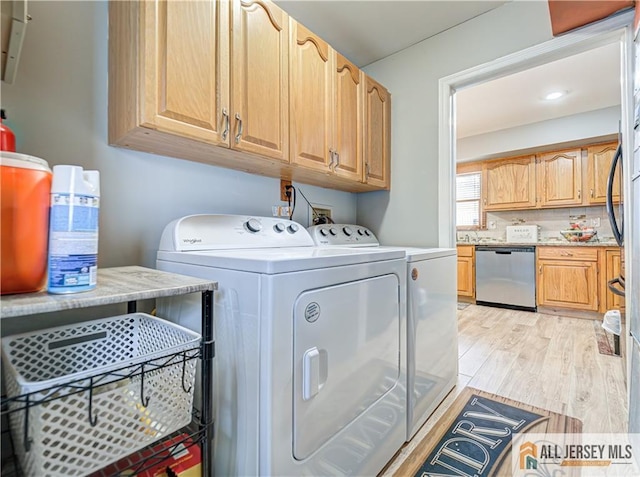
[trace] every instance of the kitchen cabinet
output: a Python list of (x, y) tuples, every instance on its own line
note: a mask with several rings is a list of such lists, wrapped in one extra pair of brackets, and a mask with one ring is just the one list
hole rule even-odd
[(610, 292), (607, 286), (607, 281), (611, 280), (620, 276), (621, 264), (621, 252), (619, 248), (613, 248), (611, 249), (602, 249), (601, 255), (600, 268), (602, 276), (601, 283), (601, 297), (604, 297), (601, 301), (601, 307), (600, 311), (604, 313), (608, 310), (616, 309), (620, 310), (624, 308), (624, 298)]
[(488, 211), (532, 208), (536, 207), (536, 186), (535, 155), (488, 161), (483, 163), (483, 187), (484, 195), (483, 202), (484, 210)]
[(578, 205), (582, 205), (582, 161), (581, 148), (547, 153), (538, 155), (536, 171), (537, 179), (538, 207), (550, 207)]
[(328, 44), (296, 21), (291, 18), (290, 23), (291, 38), (290, 47), (290, 59), (291, 109), (290, 118), (291, 162), (309, 168), (329, 173), (334, 159), (333, 138), (333, 95), (332, 80), (334, 68), (334, 53)]
[(457, 245), (457, 292), (459, 296), (474, 298), (475, 294), (475, 246), (471, 245)]
[[(249, 172), (353, 192), (388, 189), (389, 130), (389, 96), (385, 89), (380, 104), (365, 106), (364, 74), (323, 41), (267, 0), (249, 0), (186, 2), (169, 2), (151, 0), (142, 2), (109, 2), (109, 144), (117, 146), (237, 169)], [(369, 161), (370, 180), (363, 179), (365, 163), (363, 137), (370, 130)], [(367, 127), (364, 119), (367, 114), (371, 121)]]
[(290, 121), (291, 155), (292, 163), (329, 174), (327, 181), (334, 175), (359, 182), (362, 182), (362, 132), (363, 128), (362, 115), (362, 88), (363, 74), (356, 66), (334, 50), (325, 42), (292, 18), (290, 23), (291, 33), (290, 53), (291, 57), (291, 108)]
[(364, 139), (365, 183), (384, 189), (390, 189), (390, 146), (391, 98), (389, 93), (380, 83), (365, 75), (365, 98), (364, 103), (365, 109), (364, 118), (365, 128)]
[(289, 162), (289, 76), (289, 18), (287, 14), (272, 3), (256, 0), (233, 0), (231, 12), (232, 30), (231, 34), (230, 83), (230, 92), (231, 100), (227, 116), (223, 113), (223, 121), (229, 120), (233, 127), (224, 126), (230, 132), (225, 139), (231, 148), (254, 153), (284, 162)]
[(557, 307), (581, 310), (598, 311), (598, 249), (594, 247), (586, 247), (582, 248), (576, 247), (537, 247), (537, 306)]
[[(588, 205), (606, 204), (607, 184), (611, 163), (615, 154), (618, 144), (616, 142), (589, 146), (587, 149), (587, 173), (589, 193), (587, 197), (587, 201)], [(619, 202), (620, 198), (620, 184), (619, 169), (617, 169), (614, 177), (613, 202)]]
[[(108, 332), (93, 332), (87, 328), (68, 327), (66, 331), (39, 338), (33, 348), (53, 349), (65, 345), (69, 351), (84, 340), (85, 355), (99, 358), (95, 365), (103, 371), (83, 370), (84, 365), (74, 367), (72, 353), (67, 353), (65, 367), (51, 365), (48, 376), (57, 376), (54, 387), (34, 393), (15, 395), (16, 388), (2, 398), (3, 433), (7, 414), (13, 426), (20, 421), (23, 439), (3, 450), (19, 453), (20, 459), (45, 468), (47, 475), (78, 475), (79, 462), (97, 459), (92, 462), (109, 464), (107, 457), (119, 454), (118, 447), (124, 445), (129, 450), (143, 442), (150, 445), (162, 435), (166, 445), (166, 433), (157, 431), (165, 424), (156, 419), (164, 406), (157, 407), (153, 400), (169, 396), (152, 383), (153, 378), (147, 381), (151, 403), (142, 405), (144, 392), (141, 386), (139, 397), (129, 393), (129, 385), (145, 382), (144, 377), (156, 377), (163, 372), (179, 377), (182, 369), (183, 387), (185, 383), (185, 363), (196, 359), (200, 360), (199, 388), (204, 390), (193, 404), (201, 411), (194, 420), (195, 432), (189, 427), (184, 429), (185, 436), (173, 436), (172, 446), (195, 442), (200, 444), (202, 458), (202, 475), (211, 475), (213, 471), (213, 427), (214, 409), (212, 395), (212, 382), (215, 347), (213, 328), (207, 325), (213, 322), (215, 282), (136, 266), (98, 269), (98, 286), (93, 290), (77, 294), (50, 295), (46, 291), (3, 296), (0, 314), (4, 332), (13, 320), (23, 320), (33, 314), (62, 312), (72, 309), (86, 309), (86, 316), (92, 316), (89, 308), (126, 303), (127, 313), (136, 313), (137, 301), (201, 293), (201, 312), (202, 342), (194, 348), (163, 354), (161, 350), (151, 354), (151, 350), (145, 348), (139, 353), (123, 349), (131, 346), (124, 333), (120, 349), (115, 350), (116, 355), (129, 358), (119, 366), (105, 358), (100, 362), (98, 348), (86, 342)], [(108, 449), (90, 448), (78, 460), (78, 429), (97, 435), (112, 436)], [(123, 406), (143, 409), (149, 420), (128, 422), (125, 414), (109, 421), (109, 416)], [(146, 449), (137, 454), (143, 461), (138, 469), (150, 463), (156, 465), (165, 460)], [(92, 423), (91, 399), (99, 394), (102, 404), (116, 404), (112, 409), (102, 410), (97, 405), (97, 422)], [(39, 432), (40, 437), (58, 434), (59, 440), (53, 444), (36, 440), (29, 453), (29, 436)], [(110, 338), (129, 331), (136, 332), (136, 323), (131, 318), (131, 325), (125, 328), (114, 326), (109, 327)], [(122, 388), (120, 396), (108, 401), (105, 394)], [(151, 357), (147, 360), (131, 365), (135, 357), (147, 354)], [(118, 430), (128, 428), (131, 432), (118, 440)], [(51, 336), (62, 338), (71, 334), (77, 337), (65, 340), (49, 340)], [(167, 350), (179, 341), (171, 335), (172, 343), (167, 343)], [(179, 397), (169, 395), (171, 403), (180, 403)], [(156, 324), (155, 330), (159, 337), (165, 338)], [(35, 424), (28, 422), (27, 416), (35, 417)], [(83, 425), (84, 415), (91, 425)], [(36, 375), (27, 378), (39, 382)], [(136, 339), (135, 346), (143, 346)], [(88, 415), (81, 412), (88, 408)]]

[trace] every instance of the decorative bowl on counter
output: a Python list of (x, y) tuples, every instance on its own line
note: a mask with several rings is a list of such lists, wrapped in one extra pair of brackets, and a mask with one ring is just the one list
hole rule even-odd
[(597, 231), (589, 228), (583, 229), (572, 229), (564, 230), (560, 231), (561, 235), (567, 240), (571, 242), (585, 242), (590, 240), (597, 235)]

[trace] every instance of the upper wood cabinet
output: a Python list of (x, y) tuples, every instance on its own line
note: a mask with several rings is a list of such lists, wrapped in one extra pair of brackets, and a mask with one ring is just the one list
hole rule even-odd
[(302, 25), (291, 18), (290, 65), (291, 103), (290, 124), (291, 162), (312, 169), (329, 172), (333, 157), (333, 90), (332, 81), (335, 57), (329, 45)]
[(301, 166), (356, 181), (362, 181), (362, 135), (363, 131), (362, 112), (362, 91), (363, 73), (354, 65), (334, 50), (329, 45), (292, 18), (290, 51), (291, 57), (291, 113), (290, 117), (291, 135), (291, 161)]
[(364, 74), (352, 63), (336, 52), (334, 83), (335, 126), (333, 143), (335, 151), (333, 171), (339, 176), (359, 181), (363, 178), (363, 86)]
[[(385, 89), (378, 104), (365, 105), (365, 75), (326, 43), (268, 0), (144, 1), (113, 1), (109, 2), (109, 144), (186, 159), (353, 192), (388, 189), (388, 152), (389, 137), (388, 94)], [(372, 131), (369, 142), (371, 181), (364, 180), (365, 131)], [(372, 120), (368, 127), (364, 115)]]
[[(588, 204), (593, 205), (606, 203), (607, 183), (611, 164), (618, 145), (616, 142), (591, 146), (587, 148), (587, 172), (589, 192), (587, 198)], [(617, 168), (614, 177), (613, 199), (615, 203), (620, 201), (620, 187), (619, 168)]]
[(527, 208), (532, 208), (536, 206), (536, 186), (535, 155), (492, 161), (486, 161), (483, 165), (483, 185), (484, 197), (483, 202), (484, 210), (490, 211), (495, 210), (507, 210)]
[(537, 176), (538, 206), (543, 207), (582, 205), (582, 182), (581, 149), (577, 149), (567, 150), (547, 153), (537, 156)]
[[(288, 76), (289, 62), (289, 16), (275, 5), (259, 0), (233, 0), (232, 6), (231, 65), (231, 102), (228, 119), (232, 125), (228, 139), (232, 148), (255, 153), (285, 162), (289, 162), (289, 80)], [(225, 124), (228, 117), (224, 117)]]
[(109, 90), (109, 143), (142, 148), (138, 137), (131, 137), (138, 127), (171, 133), (213, 144), (223, 144), (222, 133), (225, 123), (220, 120), (220, 112), (228, 103), (228, 28), (224, 27), (228, 21), (228, 9), (218, 2), (167, 2), (163, 1), (123, 2), (114, 1), (110, 3)]
[(364, 141), (365, 182), (386, 189), (390, 189), (390, 136), (391, 98), (389, 93), (381, 84), (365, 75), (365, 97), (364, 104), (365, 108), (364, 119), (365, 126)]

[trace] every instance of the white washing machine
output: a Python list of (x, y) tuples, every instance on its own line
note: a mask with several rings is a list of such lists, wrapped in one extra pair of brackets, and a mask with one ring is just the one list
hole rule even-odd
[(457, 287), (456, 282), (457, 259), (455, 249), (381, 246), (373, 233), (365, 227), (345, 224), (311, 226), (308, 229), (317, 246), (322, 247), (361, 249), (371, 247), (386, 250), (401, 250), (406, 253), (407, 295), (407, 432), (406, 441), (410, 440), (456, 384), (458, 375)]
[[(215, 296), (214, 323), (216, 346), (213, 392), (215, 399), (214, 465), (217, 476), (289, 475), (376, 475), (404, 443), (406, 432), (406, 297), (401, 291), (406, 285), (404, 253), (399, 250), (355, 249), (317, 249), (306, 229), (288, 220), (244, 216), (198, 215), (178, 219), (165, 227), (157, 256), (157, 269), (214, 280), (220, 284)], [(198, 331), (200, 302), (195, 295), (191, 298), (175, 297), (158, 303), (160, 314)]]

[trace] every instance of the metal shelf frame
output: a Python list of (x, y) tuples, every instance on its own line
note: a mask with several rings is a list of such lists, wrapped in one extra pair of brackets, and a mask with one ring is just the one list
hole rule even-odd
[[(145, 403), (144, 386), (144, 377), (146, 373), (171, 366), (182, 365), (183, 379), (183, 391), (190, 392), (184, 384), (184, 374), (187, 361), (201, 359), (200, 385), (202, 390), (199, 414), (194, 408), (194, 419), (190, 426), (150, 444), (156, 446), (187, 430), (187, 436), (165, 448), (146, 457), (134, 470), (134, 475), (162, 462), (172, 456), (182, 444), (181, 449), (199, 444), (201, 448), (201, 460), (202, 476), (207, 477), (213, 474), (213, 403), (212, 390), (213, 360), (215, 356), (213, 299), (217, 283), (139, 267), (122, 267), (105, 270), (105, 274), (112, 278), (122, 274), (146, 273), (153, 280), (177, 278), (196, 283), (187, 283), (184, 289), (167, 288), (169, 292), (163, 293), (161, 287), (153, 286), (145, 289), (143, 283), (140, 289), (120, 296), (128, 298), (147, 299), (152, 292), (155, 298), (192, 293), (200, 291), (202, 295), (201, 304), (201, 331), (202, 338), (200, 346), (110, 371), (31, 393), (10, 397), (2, 397), (1, 402), (0, 415), (4, 416), (16, 412), (25, 412), (24, 433), (25, 449), (29, 450), (29, 438), (27, 434), (30, 408), (74, 394), (87, 393), (89, 401), (88, 419), (92, 425), (96, 425), (99, 417), (92, 414), (92, 401), (93, 391), (96, 387), (140, 376), (141, 385), (140, 394), (141, 401)], [(137, 300), (120, 300), (116, 298), (109, 303), (126, 302), (128, 313), (135, 313), (137, 308)], [(72, 308), (81, 308), (99, 305), (89, 300)], [(16, 316), (30, 314), (17, 312), (14, 305), (11, 316)]]

